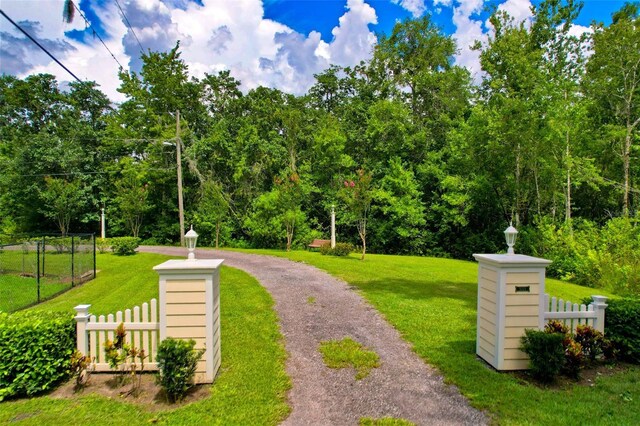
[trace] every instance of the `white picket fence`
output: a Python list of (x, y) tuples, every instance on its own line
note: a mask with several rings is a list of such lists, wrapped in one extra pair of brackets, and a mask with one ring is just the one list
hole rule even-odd
[(604, 333), (604, 326), (605, 310), (607, 306), (606, 302), (607, 298), (603, 296), (592, 296), (594, 302), (588, 305), (583, 304), (579, 305), (575, 303), (554, 297), (550, 298), (549, 294), (545, 294), (544, 301), (544, 317), (545, 323), (549, 320), (557, 320), (562, 322), (574, 333), (578, 325), (585, 324), (590, 325), (597, 330)]
[(127, 309), (123, 312), (119, 311), (114, 314), (96, 316), (88, 313), (90, 305), (79, 305), (74, 308), (77, 313), (75, 317), (77, 329), (77, 349), (84, 355), (88, 355), (92, 360), (96, 371), (110, 371), (110, 367), (105, 358), (104, 343), (108, 340), (113, 341), (116, 328), (123, 322), (126, 333), (125, 341), (138, 349), (143, 349), (147, 357), (144, 361), (144, 371), (158, 369), (156, 359), (159, 336), (159, 328), (157, 300), (152, 298), (150, 303), (143, 303), (141, 309), (138, 305), (132, 309)]

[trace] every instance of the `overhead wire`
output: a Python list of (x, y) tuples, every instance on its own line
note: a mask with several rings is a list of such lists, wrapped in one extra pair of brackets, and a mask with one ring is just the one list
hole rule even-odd
[(118, 0), (115, 0), (116, 3), (123, 17), (128, 28), (130, 29), (134, 36), (140, 48), (140, 53), (144, 53), (144, 50), (138, 38), (129, 21), (127, 17)]
[(91, 29), (93, 35), (97, 37), (105, 48), (116, 62), (122, 70), (124, 68), (109, 48), (101, 37), (95, 30), (92, 26), (92, 25), (81, 10), (78, 7), (75, 3), (76, 2), (71, 1), (70, 3), (78, 12), (85, 22), (87, 26), (87, 28)]
[(15, 22), (0, 8), (0, 14), (1, 14), (20, 31), (34, 43), (42, 50), (52, 59), (66, 71), (79, 82), (83, 82), (72, 72), (60, 61), (33, 37), (23, 29), (20, 25)]

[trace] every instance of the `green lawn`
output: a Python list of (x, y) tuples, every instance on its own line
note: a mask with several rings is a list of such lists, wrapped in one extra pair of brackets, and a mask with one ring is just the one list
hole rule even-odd
[[(0, 311), (7, 312), (12, 312), (36, 303), (38, 299), (38, 295), (37, 282), (35, 278), (8, 274), (0, 274)], [(40, 291), (40, 300), (48, 299), (70, 288), (70, 284), (66, 283), (52, 282), (45, 278), (41, 278)]]
[[(116, 400), (95, 396), (84, 396), (72, 401), (50, 398), (46, 396), (0, 403), (0, 425), (20, 420), (18, 424), (34, 425), (51, 424), (101, 424), (124, 425), (155, 423), (164, 423), (173, 425), (214, 424), (255, 424), (276, 425), (290, 412), (286, 402), (286, 392), (291, 384), (283, 368), (286, 356), (271, 297), (257, 281), (244, 272), (223, 266), (221, 273), (221, 307), (222, 363), (219, 374), (211, 388), (211, 395), (205, 399), (177, 409), (158, 413), (148, 412), (124, 400)], [(158, 275), (150, 268), (170, 258), (160, 255), (142, 253), (129, 257), (119, 257), (109, 254), (98, 255), (98, 278), (32, 309), (70, 310), (77, 304), (92, 303), (91, 313), (104, 314), (134, 306), (158, 295)]]
[[(37, 266), (37, 254), (34, 248), (25, 253), (21, 250), (5, 250), (0, 251), (0, 304), (0, 311), (11, 312), (33, 305), (38, 302), (38, 289), (35, 277), (38, 271)], [(40, 300), (45, 300), (71, 288), (71, 254), (65, 253), (47, 252), (45, 256), (41, 257)], [(76, 254), (74, 261), (77, 269), (74, 274), (78, 282), (80, 271), (93, 271), (93, 255), (82, 252)]]
[[(323, 256), (316, 252), (295, 251), (291, 252), (259, 250), (253, 252), (285, 257), (317, 266), (357, 287), (363, 296), (387, 318), (413, 346), (417, 354), (442, 372), (447, 382), (455, 384), (474, 406), (487, 412), (495, 423), (507, 425), (578, 425), (582, 424), (635, 425), (640, 418), (640, 367), (630, 367), (627, 371), (608, 377), (598, 377), (592, 387), (575, 386), (562, 390), (543, 389), (520, 381), (513, 375), (494, 371), (475, 356), (477, 263), (424, 257), (369, 255), (361, 262), (355, 254), (345, 258)], [(582, 298), (595, 294), (612, 295), (604, 292), (554, 280), (547, 280), (546, 289), (551, 295), (577, 302)]]

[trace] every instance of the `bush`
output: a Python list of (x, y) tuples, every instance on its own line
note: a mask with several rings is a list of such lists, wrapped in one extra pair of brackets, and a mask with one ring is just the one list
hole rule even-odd
[(565, 351), (563, 345), (564, 336), (560, 333), (548, 333), (544, 331), (526, 329), (525, 334), (521, 340), (522, 344), (521, 349), (530, 357), (530, 370), (534, 377), (542, 382), (547, 383), (553, 382), (563, 367), (565, 362)]
[(571, 226), (557, 224), (546, 218), (542, 218), (533, 226), (522, 227), (519, 245), (523, 253), (550, 259), (554, 262), (547, 268), (547, 275), (569, 280), (573, 280), (579, 284), (599, 288), (606, 288), (620, 295), (640, 295), (640, 228), (633, 219), (623, 218), (610, 219), (602, 228), (591, 221), (576, 219)]
[(169, 401), (174, 402), (179, 401), (184, 398), (187, 392), (193, 384), (197, 363), (205, 350), (194, 350), (195, 341), (191, 339), (189, 341), (167, 338), (159, 345), (158, 349), (157, 360), (159, 369), (158, 382), (165, 392)]
[(343, 256), (347, 256), (355, 250), (355, 247), (350, 243), (336, 243), (335, 247), (331, 249), (330, 243), (325, 243), (320, 248), (320, 253), (324, 255)]
[(119, 255), (132, 255), (136, 253), (135, 250), (139, 245), (139, 238), (135, 237), (119, 237), (117, 238), (111, 238), (111, 248), (114, 254)]
[(29, 396), (52, 389), (61, 380), (68, 377), (71, 365), (70, 361), (76, 345), (75, 324), (71, 315), (67, 313), (39, 312), (20, 312), (11, 315), (0, 313), (0, 401), (13, 396)]
[(347, 256), (355, 250), (355, 247), (350, 243), (336, 243), (332, 254), (336, 256)]
[(109, 239), (105, 238), (96, 238), (96, 248), (97, 246), (99, 252), (102, 253), (106, 253), (108, 249), (109, 249), (111, 245), (111, 241)]
[(320, 253), (323, 255), (328, 255), (332, 254), (333, 250), (330, 243), (326, 243), (322, 245), (321, 245), (319, 249)]
[(583, 347), (571, 338), (568, 343), (564, 348), (564, 354), (565, 360), (562, 370), (567, 376), (577, 380), (580, 376), (580, 371), (584, 365), (584, 360), (585, 356), (583, 352)]
[(618, 356), (624, 360), (635, 363), (640, 363), (640, 299), (613, 299), (607, 301), (608, 305), (605, 314), (605, 336), (612, 341), (618, 352)]
[(582, 351), (586, 357), (588, 357), (591, 361), (595, 361), (597, 356), (603, 353), (603, 344), (604, 338), (603, 334), (592, 327), (585, 324), (583, 325), (578, 325), (576, 329), (575, 342), (581, 345)]

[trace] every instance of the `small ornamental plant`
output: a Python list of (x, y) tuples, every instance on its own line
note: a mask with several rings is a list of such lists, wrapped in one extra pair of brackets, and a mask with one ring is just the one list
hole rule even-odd
[(96, 246), (100, 254), (106, 253), (109, 249), (111, 245), (111, 242), (106, 238), (96, 238)]
[(120, 385), (124, 384), (128, 375), (130, 375), (132, 387), (129, 391), (125, 392), (125, 396), (130, 395), (136, 396), (139, 392), (141, 381), (139, 373), (144, 370), (144, 361), (147, 357), (143, 349), (138, 349), (131, 345), (125, 342), (126, 332), (124, 323), (120, 323), (115, 332), (115, 336), (113, 341), (107, 340), (104, 344), (105, 357), (111, 369), (117, 372), (118, 381)]
[(72, 376), (76, 377), (76, 382), (75, 389), (79, 390), (87, 386), (90, 380), (91, 376), (91, 368), (92, 361), (90, 357), (84, 355), (76, 349), (71, 358), (71, 367), (70, 365)]
[(161, 342), (158, 348), (157, 360), (159, 369), (157, 377), (157, 381), (164, 391), (169, 402), (173, 403), (181, 401), (185, 396), (194, 383), (195, 374), (198, 362), (205, 351), (194, 349), (195, 343), (194, 339), (186, 340), (167, 338)]
[(604, 338), (603, 334), (587, 324), (583, 325), (579, 325), (576, 330), (575, 341), (581, 345), (584, 354), (591, 362), (595, 361), (598, 356), (603, 353), (603, 342)]

